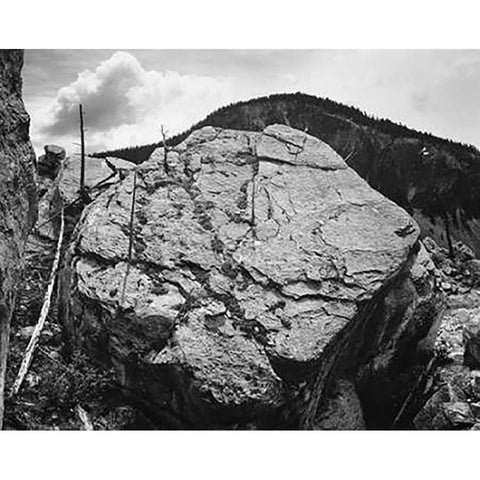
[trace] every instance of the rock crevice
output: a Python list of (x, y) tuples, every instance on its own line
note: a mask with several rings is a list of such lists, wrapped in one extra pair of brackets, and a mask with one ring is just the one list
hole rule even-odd
[(25, 243), (29, 232), (35, 222), (37, 214), (35, 176), (35, 157), (29, 138), (29, 116), (25, 110), (21, 94), (22, 90), (21, 70), (23, 65), (23, 52), (16, 50), (0, 50), (0, 428), (3, 416), (3, 401), (4, 379), (9, 338), (9, 329), (15, 301), (15, 290), (23, 268)]

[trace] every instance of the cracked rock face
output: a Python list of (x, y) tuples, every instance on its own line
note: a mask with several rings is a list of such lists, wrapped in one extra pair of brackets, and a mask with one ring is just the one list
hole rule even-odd
[[(4, 367), (6, 359), (6, 347), (8, 343), (8, 330), (13, 310), (16, 285), (23, 267), (23, 250), (28, 233), (36, 218), (36, 192), (34, 174), (34, 153), (29, 138), (29, 117), (25, 110), (21, 94), (22, 90), (21, 70), (23, 65), (23, 52), (16, 50), (0, 50), (0, 357), (1, 367)], [(3, 378), (0, 378), (0, 424), (3, 411)]]
[(417, 261), (419, 229), (406, 212), (369, 187), (327, 144), (298, 130), (274, 124), (259, 133), (204, 127), (165, 155), (162, 148), (155, 151), (149, 161), (138, 167), (134, 224), (132, 265), (127, 269), (133, 174), (101, 195), (85, 210), (76, 232), (62, 277), (62, 312), (70, 338), (100, 360), (115, 364), (122, 384), (131, 391), (154, 413), (179, 427), (265, 427), (322, 428), (317, 414), (327, 404), (329, 411), (340, 402), (328, 401), (329, 391), (348, 383), (348, 405), (354, 405), (357, 426), (364, 423), (359, 400), (355, 398), (355, 384), (373, 371), (388, 370), (406, 343), (410, 349), (428, 332), (428, 325), (418, 329), (417, 306), (424, 302), (434, 305), (428, 271)]

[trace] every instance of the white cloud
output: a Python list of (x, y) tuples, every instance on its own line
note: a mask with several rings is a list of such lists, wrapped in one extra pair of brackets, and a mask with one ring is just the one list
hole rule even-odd
[(134, 55), (124, 52), (116, 52), (107, 60), (101, 63), (94, 71), (86, 70), (80, 73), (75, 81), (64, 87), (59, 89), (53, 101), (45, 98), (37, 99), (28, 106), (32, 119), (32, 137), (37, 151), (44, 143), (54, 143), (63, 144), (70, 151), (73, 142), (78, 142), (78, 128), (79, 121), (78, 104), (82, 103), (85, 114), (86, 136), (88, 151), (153, 142), (160, 139), (159, 128), (162, 123), (171, 135), (187, 128), (193, 122), (199, 120), (215, 108), (234, 99), (233, 90), (229, 82), (205, 76), (184, 75), (171, 71), (146, 71)]
[[(88, 151), (159, 141), (159, 125), (163, 123), (171, 135), (184, 130), (216, 108), (226, 103), (272, 93), (302, 91), (353, 105), (374, 115), (401, 122), (411, 127), (480, 146), (480, 135), (477, 127), (480, 122), (480, 50), (329, 50), (307, 51), (195, 51), (191, 50), (177, 51), (148, 50), (134, 52), (56, 51), (41, 55), (31, 52), (26, 65), (26, 83), (31, 94), (26, 96), (27, 107), (32, 116), (32, 138), (38, 151), (45, 143), (58, 143), (71, 150), (74, 142), (78, 142), (78, 101), (85, 105)], [(97, 64), (96, 68), (85, 71), (85, 65)], [(82, 70), (74, 82), (74, 75)]]

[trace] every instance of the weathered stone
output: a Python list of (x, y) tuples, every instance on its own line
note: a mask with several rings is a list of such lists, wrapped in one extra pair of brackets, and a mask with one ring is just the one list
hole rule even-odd
[(476, 259), (471, 259), (465, 263), (466, 268), (467, 268), (470, 273), (474, 286), (480, 286), (480, 260)]
[(464, 325), (463, 330), (464, 354), (464, 363), (471, 368), (476, 369), (480, 369), (480, 314), (473, 317), (469, 322)]
[(433, 261), (437, 267), (444, 266), (448, 262), (447, 253), (444, 249), (439, 246), (432, 238), (427, 236), (423, 240), (426, 249), (429, 253)]
[(476, 256), (473, 250), (467, 245), (461, 241), (455, 241), (453, 247), (455, 252), (455, 256), (456, 260), (462, 263), (472, 259), (475, 259)]
[[(465, 429), (475, 422), (480, 420), (480, 410), (478, 406), (480, 399), (480, 370), (471, 370), (478, 367), (478, 321), (480, 313), (479, 297), (471, 295), (461, 303), (454, 302), (443, 317), (435, 346), (439, 366), (431, 374), (424, 393), (427, 400), (415, 417), (414, 424), (417, 429)], [(465, 403), (469, 405), (469, 409), (465, 408)]]
[(340, 156), (330, 147), (325, 143), (318, 139), (284, 125), (274, 125), (266, 127), (257, 145), (257, 155), (259, 159), (268, 160), (275, 162), (283, 162), (299, 166), (308, 166), (314, 168), (330, 169), (334, 170), (347, 168), (346, 164)]
[(415, 427), (420, 430), (448, 430), (454, 428), (465, 428), (465, 424), (473, 424), (475, 420), (469, 407), (467, 408), (469, 396), (469, 389), (472, 380), (470, 370), (462, 365), (449, 365), (439, 369), (434, 373), (432, 393), (422, 408), (417, 414), (414, 420)]
[(37, 171), (40, 176), (48, 177), (49, 179), (54, 180), (58, 174), (61, 168), (63, 160), (64, 162), (66, 155), (65, 150), (61, 147), (54, 145), (47, 145), (43, 148), (45, 149), (45, 154), (39, 157), (37, 163)]
[(437, 244), (432, 238), (427, 236), (423, 239), (423, 243), (427, 251), (431, 254), (432, 254), (436, 253), (440, 251), (440, 247)]
[[(88, 190), (91, 197), (95, 198), (103, 191), (110, 186), (118, 182), (121, 178), (120, 174), (112, 175), (116, 170), (124, 174), (131, 170), (135, 165), (125, 160), (114, 158), (103, 159), (85, 156), (85, 186)], [(66, 159), (64, 168), (59, 183), (59, 190), (66, 204), (70, 203), (78, 197), (78, 193), (80, 186), (80, 181), (81, 159), (79, 155), (75, 155)], [(100, 184), (103, 188), (97, 188)]]
[(476, 421), (472, 413), (470, 406), (467, 402), (446, 402), (443, 406), (445, 412), (445, 416), (452, 426), (453, 428), (458, 426), (462, 427), (465, 425), (470, 426)]
[(3, 415), (3, 396), (5, 367), (10, 323), (15, 299), (15, 291), (23, 266), (24, 247), (29, 231), (36, 219), (36, 191), (34, 173), (34, 153), (29, 138), (29, 117), (25, 110), (21, 95), (22, 91), (21, 71), (23, 64), (23, 52), (16, 50), (0, 50), (0, 217), (0, 373), (0, 428)]
[[(426, 251), (420, 250), (418, 227), (407, 213), (369, 187), (330, 147), (305, 133), (281, 126), (270, 126), (261, 134), (206, 127), (193, 133), (165, 157), (162, 149), (138, 169), (132, 266), (127, 270), (130, 213), (133, 184), (131, 175), (99, 196), (87, 209), (79, 225), (62, 276), (62, 311), (70, 337), (98, 358), (115, 364), (122, 383), (155, 411), (178, 426), (273, 427), (314, 428), (323, 409), (343, 408), (334, 401), (336, 378), (358, 385), (366, 398), (364, 385), (374, 376), (388, 375), (396, 368), (415, 359), (417, 343), (426, 336), (437, 314), (432, 274)], [(341, 426), (349, 429), (362, 424), (360, 416), (354, 413)], [(339, 403), (358, 413), (350, 394)], [(385, 403), (389, 394), (387, 389), (377, 395), (379, 403)], [(341, 417), (329, 413), (329, 419)]]
[(456, 308), (446, 312), (442, 320), (435, 347), (439, 355), (443, 358), (455, 363), (463, 364), (464, 350), (464, 326), (473, 318), (480, 313), (480, 309)]

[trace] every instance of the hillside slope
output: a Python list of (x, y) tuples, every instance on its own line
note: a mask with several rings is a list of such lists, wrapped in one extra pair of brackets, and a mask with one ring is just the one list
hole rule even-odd
[[(357, 109), (326, 99), (298, 93), (273, 95), (234, 104), (215, 111), (186, 132), (170, 139), (169, 144), (176, 145), (193, 130), (208, 125), (226, 128), (260, 131), (270, 124), (280, 123), (306, 131), (329, 144), (373, 187), (411, 213), (421, 226), (423, 234), (432, 236), (439, 244), (448, 245), (448, 237), (466, 242), (480, 255), (480, 153), (476, 148), (416, 131), (390, 121), (372, 118)], [(120, 156), (139, 163), (148, 157), (158, 144), (103, 153), (98, 155)]]

